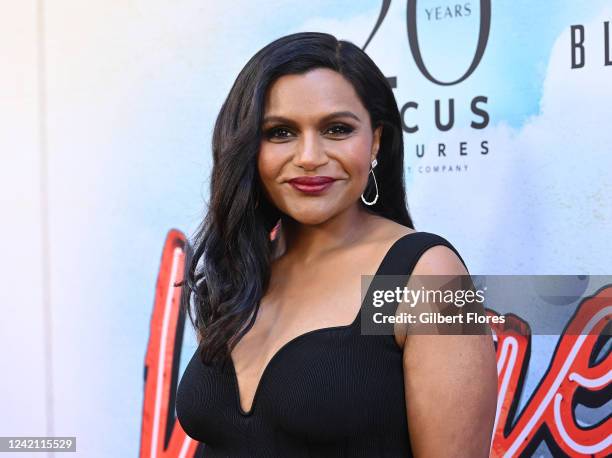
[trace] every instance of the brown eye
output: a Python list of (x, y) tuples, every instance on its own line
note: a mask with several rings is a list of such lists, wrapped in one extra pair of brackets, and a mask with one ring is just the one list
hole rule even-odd
[(266, 133), (266, 137), (269, 139), (277, 139), (288, 138), (291, 133), (287, 128), (281, 127), (275, 127), (277, 128), (272, 128), (267, 130)]
[(337, 124), (328, 128), (327, 132), (329, 132), (333, 135), (338, 136), (345, 135), (351, 133), (354, 129), (348, 126), (341, 124)]

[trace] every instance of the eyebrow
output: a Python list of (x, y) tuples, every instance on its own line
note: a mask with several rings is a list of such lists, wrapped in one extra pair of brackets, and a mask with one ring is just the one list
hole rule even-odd
[[(350, 111), (337, 111), (324, 116), (319, 122), (324, 123), (334, 118), (343, 117), (349, 117), (361, 122), (361, 119), (357, 115)], [(263, 118), (263, 122), (264, 124), (272, 122), (281, 122), (290, 124), (294, 122), (288, 118), (281, 116), (271, 115)]]

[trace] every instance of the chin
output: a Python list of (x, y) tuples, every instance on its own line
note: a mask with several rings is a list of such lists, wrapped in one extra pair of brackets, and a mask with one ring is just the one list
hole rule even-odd
[(301, 224), (311, 225), (315, 225), (323, 223), (333, 217), (337, 212), (328, 209), (324, 210), (305, 209), (302, 211), (292, 211), (288, 213), (289, 216)]

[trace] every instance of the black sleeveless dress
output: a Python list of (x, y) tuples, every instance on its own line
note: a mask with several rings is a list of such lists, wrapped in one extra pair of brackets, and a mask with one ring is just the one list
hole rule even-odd
[[(178, 421), (189, 436), (203, 444), (199, 449), (203, 457), (404, 457), (412, 457), (406, 411), (402, 355), (393, 335), (361, 335), (361, 309), (351, 324), (312, 330), (294, 338), (280, 348), (263, 370), (249, 413), (241, 409), (237, 380), (231, 359), (224, 365), (203, 365), (195, 351), (179, 383), (176, 398), (176, 412)], [(443, 237), (427, 232), (416, 232), (399, 237), (385, 255), (375, 275), (409, 275), (423, 252), (434, 245), (446, 245), (463, 260), (455, 248)]]

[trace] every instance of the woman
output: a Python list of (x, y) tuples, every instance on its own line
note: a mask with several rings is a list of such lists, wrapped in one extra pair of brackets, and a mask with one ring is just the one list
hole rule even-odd
[[(358, 46), (323, 33), (297, 33), (277, 39), (253, 56), (238, 76), (220, 112), (214, 130), (210, 209), (196, 236), (186, 271), (183, 304), (197, 331), (199, 345), (179, 383), (176, 402), (177, 417), (187, 435), (205, 444), (205, 457), (305, 456), (422, 457), (488, 457), (496, 406), (497, 378), (494, 349), (490, 335), (411, 335), (399, 326), (393, 335), (365, 335), (360, 332), (361, 276), (377, 274), (460, 275), (469, 274), (455, 248), (445, 239), (432, 233), (415, 231), (406, 206), (403, 173), (403, 142), (400, 115), (390, 85), (371, 59)], [(193, 296), (195, 317), (190, 309)]]

